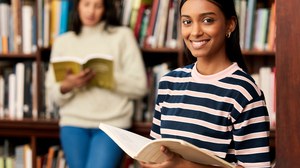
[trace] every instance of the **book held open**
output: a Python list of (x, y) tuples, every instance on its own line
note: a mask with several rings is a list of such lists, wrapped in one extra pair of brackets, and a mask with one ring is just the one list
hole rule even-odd
[(163, 146), (167, 147), (170, 150), (181, 155), (184, 159), (198, 163), (209, 165), (219, 166), (227, 168), (234, 168), (234, 166), (228, 162), (218, 157), (211, 152), (205, 149), (202, 149), (190, 143), (183, 140), (177, 139), (165, 138), (153, 140), (147, 138), (129, 131), (112, 126), (106, 124), (100, 123), (99, 128), (107, 134), (122, 150), (132, 158), (139, 161), (155, 163), (159, 163), (163, 162), (166, 158), (164, 154), (160, 151), (160, 147)]
[(113, 71), (113, 58), (111, 55), (99, 54), (92, 54), (82, 58), (71, 56), (66, 56), (54, 57), (50, 60), (54, 70), (56, 81), (62, 81), (65, 77), (69, 69), (72, 73), (76, 74), (86, 68), (91, 68), (96, 74), (94, 78), (90, 81), (89, 86), (96, 86), (110, 89), (114, 88)]

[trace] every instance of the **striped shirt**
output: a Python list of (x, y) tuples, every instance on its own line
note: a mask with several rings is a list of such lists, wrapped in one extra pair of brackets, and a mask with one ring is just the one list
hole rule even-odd
[(179, 68), (170, 72), (161, 78), (158, 89), (152, 128), (150, 135), (153, 139), (162, 138), (175, 138), (187, 141), (199, 147), (210, 151), (229, 162), (234, 162), (245, 167), (270, 167), (269, 132), (269, 118), (263, 93), (257, 86), (251, 76), (243, 71), (235, 62), (231, 66), (222, 71), (212, 75), (205, 76), (198, 73), (195, 64), (188, 65), (183, 68)]

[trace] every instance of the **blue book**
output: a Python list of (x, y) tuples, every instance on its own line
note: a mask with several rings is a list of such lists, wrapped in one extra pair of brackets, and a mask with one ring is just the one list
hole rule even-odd
[(245, 38), (245, 48), (246, 50), (250, 50), (252, 49), (253, 41), (253, 35), (255, 15), (257, 0), (248, 0), (247, 9), (246, 25)]
[(59, 35), (65, 33), (67, 31), (68, 25), (68, 21), (69, 1), (67, 0), (62, 0), (61, 3), (61, 9), (60, 9), (61, 11), (59, 31)]

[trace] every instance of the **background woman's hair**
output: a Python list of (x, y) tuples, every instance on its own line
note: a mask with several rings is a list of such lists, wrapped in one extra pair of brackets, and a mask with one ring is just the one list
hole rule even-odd
[[(120, 26), (120, 19), (118, 18), (116, 5), (115, 0), (103, 0), (105, 10), (101, 19), (101, 21), (105, 21), (105, 24), (104, 29), (107, 30), (109, 26)], [(78, 7), (80, 0), (75, 0), (74, 3), (71, 23), (71, 27), (70, 30), (74, 31), (76, 35), (79, 35), (83, 26), (79, 16), (79, 12)]]
[[(236, 20), (236, 25), (235, 29), (231, 34), (230, 38), (226, 38), (226, 54), (230, 61), (235, 62), (246, 72), (248, 72), (248, 69), (244, 60), (244, 58), (242, 54), (240, 44), (239, 27), (239, 23), (237, 18), (238, 18), (236, 13), (234, 4), (233, 0), (206, 0), (213, 3), (218, 6), (223, 13), (226, 19), (228, 20), (235, 16)], [(188, 63), (189, 62), (190, 63), (196, 60), (196, 59), (191, 53), (184, 43), (184, 48)], [(180, 7), (180, 15), (181, 13), (181, 9), (183, 5), (187, 0), (181, 0)]]

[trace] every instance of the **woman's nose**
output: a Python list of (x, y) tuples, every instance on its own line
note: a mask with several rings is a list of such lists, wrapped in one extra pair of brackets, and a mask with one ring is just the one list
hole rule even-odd
[(95, 10), (96, 9), (92, 6), (89, 6), (87, 12), (89, 15), (93, 14)]
[(191, 35), (195, 36), (199, 36), (203, 35), (203, 31), (201, 25), (199, 24), (193, 24), (192, 27)]

